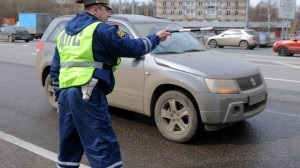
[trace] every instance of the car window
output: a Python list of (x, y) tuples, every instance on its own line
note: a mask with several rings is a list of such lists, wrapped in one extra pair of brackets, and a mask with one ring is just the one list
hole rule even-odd
[(27, 31), (27, 29), (23, 27), (15, 27), (15, 30), (18, 31)]
[(230, 30), (226, 30), (228, 31), (225, 31), (221, 34), (225, 35), (229, 35), (232, 34), (232, 31)]
[[(156, 54), (167, 53), (178, 53), (196, 51), (203, 50), (207, 50), (207, 48), (190, 32), (176, 32), (178, 33), (174, 33), (164, 41), (160, 43), (158, 47), (156, 47), (154, 51), (152, 52)], [(132, 25), (141, 36), (146, 36), (151, 34), (155, 34), (156, 32), (165, 28), (167, 28), (170, 30), (177, 30), (183, 28), (177, 24), (173, 23), (151, 23), (147, 22), (149, 23), (136, 23)]]
[(67, 23), (67, 21), (63, 21), (59, 23), (50, 34), (47, 40), (45, 41), (52, 43), (56, 43), (56, 40), (61, 31), (64, 29)]
[(257, 32), (248, 30), (245, 31), (245, 32), (250, 35), (257, 35)]
[(232, 30), (231, 33), (231, 35), (242, 35), (242, 32), (239, 30)]

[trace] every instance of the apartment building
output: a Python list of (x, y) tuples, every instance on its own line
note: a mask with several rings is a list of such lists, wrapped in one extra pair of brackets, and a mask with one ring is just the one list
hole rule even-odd
[(76, 1), (72, 0), (54, 0), (58, 3), (63, 4), (70, 3), (74, 3)]
[(246, 6), (247, 0), (154, 0), (155, 6), (154, 12), (157, 17), (165, 18), (174, 21), (212, 21), (233, 22), (240, 22), (245, 21), (246, 15)]

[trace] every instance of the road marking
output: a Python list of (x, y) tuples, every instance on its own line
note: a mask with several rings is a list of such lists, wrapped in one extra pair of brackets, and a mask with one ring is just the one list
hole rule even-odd
[[(287, 67), (291, 68), (300, 69), (300, 64), (295, 64), (295, 62), (286, 62), (278, 61), (274, 61), (259, 59), (246, 59), (250, 61), (254, 61), (254, 63), (257, 62), (256, 64), (259, 65), (267, 66), (282, 67)], [(279, 65), (271, 65), (260, 63), (262, 62), (266, 62), (278, 64)]]
[[(6, 141), (16, 145), (31, 152), (39, 155), (55, 162), (57, 161), (57, 154), (48, 150), (35, 145), (31, 143), (27, 142), (9, 134), (3, 133), (5, 132), (0, 131), (0, 138)], [(89, 166), (82, 164), (80, 164), (80, 168), (89, 168)]]
[(300, 81), (294, 80), (281, 79), (275, 78), (270, 78), (266, 77), (263, 79), (272, 80), (280, 81), (289, 82), (296, 83), (300, 83)]
[(291, 117), (295, 117), (300, 119), (300, 115), (294, 114), (284, 113), (278, 112), (271, 110), (265, 110), (265, 112), (269, 113), (282, 115)]

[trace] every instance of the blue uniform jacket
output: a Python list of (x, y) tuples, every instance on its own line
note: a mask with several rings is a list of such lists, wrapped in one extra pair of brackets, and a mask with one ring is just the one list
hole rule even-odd
[[(149, 52), (155, 49), (155, 48), (159, 43), (160, 40), (158, 36), (154, 34), (141, 38), (135, 39), (131, 39), (127, 33), (123, 36), (117, 33), (119, 31), (117, 27), (104, 23), (100, 23), (94, 32), (93, 37), (92, 48), (95, 62), (102, 62), (109, 67), (116, 65), (117, 59), (119, 57), (130, 57), (135, 58), (140, 57)], [(90, 24), (94, 22), (99, 21), (96, 17), (89, 13), (85, 12), (79, 13), (73, 18), (68, 22), (65, 29), (67, 34), (74, 35), (78, 33), (83, 29)], [(108, 68), (104, 69), (96, 69), (93, 74), (93, 77), (98, 79), (101, 83), (102, 88), (107, 94), (111, 91), (114, 85), (114, 78), (112, 68)], [(51, 78), (53, 82), (56, 98), (58, 98), (59, 93), (58, 80), (60, 65), (60, 56), (58, 52), (57, 48), (55, 48), (55, 53), (52, 62), (50, 72)]]

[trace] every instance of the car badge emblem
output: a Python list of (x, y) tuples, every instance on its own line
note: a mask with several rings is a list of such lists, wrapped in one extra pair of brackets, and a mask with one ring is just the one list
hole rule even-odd
[(250, 79), (252, 85), (255, 86), (256, 86), (256, 82), (254, 78), (252, 76)]

